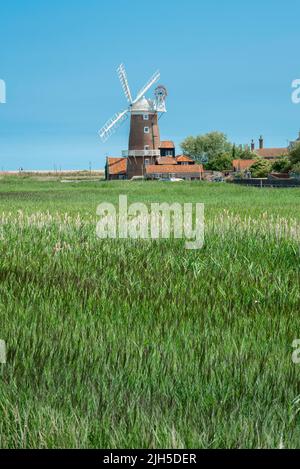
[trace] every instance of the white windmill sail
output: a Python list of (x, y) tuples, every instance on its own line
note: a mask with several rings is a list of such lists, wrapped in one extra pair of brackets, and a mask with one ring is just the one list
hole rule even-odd
[(127, 100), (131, 105), (132, 102), (132, 97), (128, 82), (125, 68), (123, 64), (121, 64), (118, 68), (117, 70), (120, 81)]
[(146, 93), (153, 85), (155, 83), (159, 80), (160, 76), (160, 72), (158, 71), (156, 72), (155, 72), (146, 84), (139, 92), (132, 104), (134, 104), (142, 98)]
[(112, 118), (108, 120), (99, 132), (100, 137), (104, 143), (111, 135), (111, 134), (115, 132), (120, 126), (128, 117), (128, 109), (127, 109), (123, 111), (115, 114)]

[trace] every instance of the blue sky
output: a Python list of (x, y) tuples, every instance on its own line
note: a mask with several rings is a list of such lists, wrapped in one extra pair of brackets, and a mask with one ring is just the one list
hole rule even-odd
[(162, 138), (171, 138), (179, 145), (184, 137), (214, 130), (224, 131), (235, 143), (248, 143), (262, 133), (268, 146), (284, 146), (288, 140), (295, 137), (300, 127), (300, 106), (291, 102), (291, 82), (300, 76), (299, 43), (300, 30), (299, 26), (300, 8), (299, 0), (280, 2), (275, 0), (243, 2), (234, 0), (186, 1), (170, 0), (153, 1), (119, 0), (53, 0), (47, 3), (36, 0), (14, 0), (0, 5), (0, 78), (5, 80), (7, 88), (7, 103), (0, 106), (0, 170), (29, 169), (87, 169), (90, 161), (94, 169), (103, 167), (106, 154), (119, 155), (127, 146), (129, 121), (104, 145), (98, 137), (97, 131), (108, 118), (125, 107), (126, 103), (116, 72), (119, 63), (125, 62), (132, 91), (139, 89), (158, 67), (161, 72), (161, 82), (168, 87), (168, 112), (160, 121)]

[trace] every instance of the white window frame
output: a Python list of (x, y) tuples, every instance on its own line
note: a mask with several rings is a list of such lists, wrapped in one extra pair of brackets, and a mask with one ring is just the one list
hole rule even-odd
[(150, 163), (150, 159), (146, 158), (148, 159), (145, 159), (145, 166), (149, 165)]
[(150, 129), (147, 125), (145, 128), (144, 126), (144, 132), (145, 134), (149, 134), (150, 133)]
[(145, 145), (144, 148), (145, 151), (149, 151), (150, 149), (150, 145)]
[(149, 114), (143, 114), (143, 120), (148, 121), (149, 119)]

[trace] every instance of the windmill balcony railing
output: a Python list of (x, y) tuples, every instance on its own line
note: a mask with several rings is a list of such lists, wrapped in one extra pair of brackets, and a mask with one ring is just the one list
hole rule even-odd
[(160, 157), (160, 150), (125, 150), (127, 151), (122, 151), (122, 156), (125, 157)]

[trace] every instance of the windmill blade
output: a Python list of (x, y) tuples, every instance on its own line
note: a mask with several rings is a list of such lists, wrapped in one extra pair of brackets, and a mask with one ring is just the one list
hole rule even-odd
[(128, 82), (125, 68), (123, 64), (122, 64), (118, 67), (117, 71), (121, 84), (127, 100), (131, 105), (132, 102), (132, 97)]
[(119, 113), (116, 113), (113, 117), (106, 122), (99, 132), (100, 137), (103, 142), (107, 141), (109, 137), (113, 134), (128, 117), (128, 109), (127, 109)]
[(158, 71), (156, 72), (155, 72), (146, 84), (139, 92), (136, 98), (133, 102), (132, 104), (135, 104), (141, 98), (142, 98), (151, 87), (151, 86), (159, 80), (160, 76), (160, 72)]

